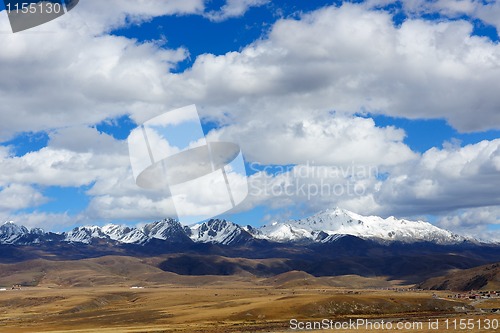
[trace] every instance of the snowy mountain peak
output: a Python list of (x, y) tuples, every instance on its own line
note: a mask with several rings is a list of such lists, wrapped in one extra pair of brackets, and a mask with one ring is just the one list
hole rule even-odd
[(109, 224), (102, 227), (102, 232), (107, 235), (111, 239), (122, 243), (133, 244), (142, 244), (147, 242), (148, 238), (143, 231), (139, 229), (121, 225)]
[(82, 227), (77, 227), (70, 231), (65, 234), (65, 241), (70, 242), (75, 242), (89, 244), (91, 243), (93, 239), (105, 239), (109, 237), (102, 231), (100, 227), (96, 226), (84, 226)]
[(61, 234), (46, 233), (40, 229), (29, 229), (11, 222), (7, 222), (0, 226), (0, 244), (30, 244), (48, 241), (60, 241), (89, 244), (97, 240), (103, 240), (125, 244), (144, 245), (153, 241), (167, 241), (175, 244), (196, 242), (226, 245), (240, 245), (255, 239), (261, 239), (275, 242), (314, 243), (326, 243), (335, 241), (346, 235), (385, 242), (396, 241), (408, 243), (423, 242), (429, 242), (437, 244), (455, 244), (467, 241), (477, 242), (473, 239), (460, 236), (439, 228), (427, 222), (406, 220), (393, 217), (384, 218), (376, 216), (363, 216), (337, 207), (333, 209), (325, 210), (307, 218), (282, 222), (274, 221), (267, 225), (257, 228), (249, 226), (245, 227), (223, 219), (213, 219), (190, 227), (181, 225), (178, 220), (169, 218), (144, 225), (143, 227), (133, 227), (111, 224), (102, 227), (96, 226), (82, 226)]
[(231, 245), (252, 237), (248, 232), (238, 225), (230, 221), (217, 219), (212, 219), (208, 221), (191, 227), (191, 239), (196, 242), (213, 243), (217, 243), (225, 245)]
[(376, 216), (364, 216), (339, 208), (326, 210), (307, 218), (303, 219), (290, 221), (283, 223), (275, 223), (265, 226), (260, 229), (260, 237), (266, 239), (283, 242), (296, 241), (302, 239), (325, 242), (332, 239), (331, 237), (322, 237), (319, 241), (318, 234), (322, 232), (328, 235), (350, 235), (366, 239), (373, 239), (387, 241), (399, 241), (409, 243), (425, 241), (441, 244), (448, 244), (460, 242), (467, 239), (439, 228), (429, 223), (420, 221), (411, 221), (392, 217), (384, 218)]
[(177, 220), (171, 219), (166, 219), (148, 224), (141, 228), (130, 227), (122, 225), (108, 224), (102, 227), (96, 226), (90, 226), (78, 227), (64, 234), (66, 242), (75, 242), (89, 244), (95, 239), (105, 239), (128, 244), (136, 244), (140, 245), (146, 243), (152, 239), (156, 239), (174, 241), (185, 241), (187, 237), (182, 226)]
[(14, 244), (23, 237), (29, 234), (29, 230), (25, 226), (20, 226), (11, 221), (9, 221), (0, 226), (0, 243), (7, 244)]
[(3, 230), (8, 230), (12, 232), (29, 232), (29, 231), (26, 227), (15, 224), (13, 221), (10, 221), (6, 222), (1, 226), (0, 227)]
[(146, 225), (141, 229), (142, 233), (151, 239), (152, 238), (156, 239), (182, 242), (189, 238), (186, 233), (183, 227), (178, 220), (169, 218), (163, 220), (154, 222)]

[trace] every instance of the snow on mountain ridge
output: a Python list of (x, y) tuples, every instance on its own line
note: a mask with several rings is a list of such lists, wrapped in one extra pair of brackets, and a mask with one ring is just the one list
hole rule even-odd
[(77, 227), (66, 233), (64, 240), (71, 243), (74, 242), (89, 244), (91, 243), (93, 239), (105, 239), (109, 237), (103, 232), (99, 226), (83, 226), (81, 227)]
[(120, 225), (112, 224), (108, 224), (102, 227), (102, 232), (107, 235), (111, 239), (122, 243), (133, 244), (142, 244), (147, 242), (148, 238), (142, 230), (136, 228)]
[(153, 238), (163, 240), (175, 240), (175, 237), (181, 237), (183, 238), (187, 236), (181, 224), (177, 220), (173, 219), (164, 219), (164, 220), (151, 223), (144, 226), (141, 230), (148, 238)]
[(68, 232), (64, 233), (66, 242), (75, 242), (87, 244), (91, 243), (93, 239), (103, 239), (116, 241), (120, 243), (133, 244), (141, 245), (153, 239), (180, 241), (187, 238), (181, 225), (177, 220), (171, 219), (166, 219), (150, 223), (145, 225), (141, 228), (112, 224), (108, 224), (102, 227), (96, 226), (89, 226), (77, 227)]
[(30, 232), (26, 227), (17, 225), (11, 221), (9, 221), (0, 226), (0, 243), (7, 244), (13, 244), (24, 236), (28, 234)]
[(70, 231), (60, 234), (59, 238), (44, 232), (40, 229), (28, 229), (8, 221), (0, 226), (0, 244), (8, 244), (35, 243), (44, 239), (61, 239), (66, 242), (91, 244), (93, 240), (100, 239), (121, 243), (143, 245), (155, 239), (173, 242), (189, 242), (212, 243), (226, 245), (232, 245), (247, 241), (253, 238), (277, 242), (333, 242), (343, 235), (350, 235), (365, 239), (372, 239), (380, 241), (398, 241), (407, 243), (422, 242), (431, 242), (439, 244), (452, 244), (468, 241), (477, 242), (473, 239), (457, 235), (426, 222), (420, 221), (411, 221), (392, 217), (384, 218), (376, 216), (364, 216), (338, 208), (323, 211), (307, 218), (282, 222), (275, 221), (259, 228), (249, 227), (242, 227), (230, 221), (218, 219), (213, 219), (190, 227), (181, 225), (179, 221), (172, 219), (166, 219), (150, 223), (140, 227), (132, 227), (121, 225), (109, 224), (102, 227), (96, 226), (89, 226), (77, 227)]
[(190, 238), (195, 242), (212, 243), (216, 243), (224, 245), (229, 245), (238, 241), (240, 237), (244, 233), (249, 233), (238, 225), (232, 222), (225, 220), (216, 219), (212, 219), (208, 221), (200, 224), (195, 225), (191, 227), (191, 234)]
[(302, 239), (311, 238), (311, 233), (304, 229), (298, 228), (286, 223), (275, 223), (263, 226), (257, 229), (254, 235), (257, 238), (280, 242), (285, 242), (296, 241)]
[(257, 237), (281, 242), (296, 241), (299, 239), (306, 239), (315, 240), (319, 232), (323, 232), (329, 235), (350, 235), (362, 238), (370, 238), (388, 241), (398, 241), (410, 243), (414, 242), (425, 241), (434, 242), (440, 244), (449, 244), (464, 241), (469, 239), (439, 228), (427, 222), (419, 221), (411, 221), (392, 217), (384, 218), (376, 216), (363, 216), (340, 208), (336, 208), (323, 211), (304, 219), (288, 221), (283, 223), (274, 223), (261, 227)]

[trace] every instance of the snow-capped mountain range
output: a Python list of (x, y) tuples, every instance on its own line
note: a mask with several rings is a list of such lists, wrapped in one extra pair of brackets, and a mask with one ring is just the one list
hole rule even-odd
[(373, 239), (387, 241), (399, 241), (407, 243), (421, 242), (425, 241), (441, 244), (451, 244), (473, 239), (458, 235), (446, 230), (437, 227), (427, 222), (398, 219), (392, 216), (385, 219), (377, 216), (364, 216), (342, 209), (338, 208), (324, 211), (305, 219), (289, 221), (284, 223), (274, 222), (257, 229), (256, 237), (280, 242), (306, 240), (321, 242), (329, 242), (335, 239), (340, 235), (350, 235), (365, 239)]
[(190, 241), (183, 226), (177, 220), (171, 219), (164, 219), (164, 220), (151, 223), (139, 228), (125, 226), (121, 225), (109, 224), (102, 227), (94, 226), (86, 226), (75, 228), (67, 233), (63, 233), (65, 242), (90, 244), (93, 240), (100, 239), (106, 240), (106, 239), (115, 241), (119, 243), (142, 245), (154, 239), (173, 242), (174, 243)]
[(476, 242), (472, 238), (461, 236), (439, 228), (429, 223), (421, 221), (412, 221), (390, 217), (385, 219), (377, 216), (362, 216), (346, 210), (337, 208), (321, 212), (305, 219), (282, 222), (273, 222), (256, 229), (250, 226), (242, 227), (230, 221), (214, 219), (192, 226), (183, 226), (175, 219), (166, 219), (148, 224), (141, 227), (132, 227), (110, 224), (102, 227), (96, 226), (84, 226), (75, 228), (69, 232), (59, 233), (44, 232), (40, 229), (29, 229), (11, 222), (7, 222), (0, 226), (0, 244), (34, 244), (46, 241), (90, 244), (95, 241), (107, 241), (125, 244), (132, 244), (143, 245), (156, 239), (173, 243), (195, 242), (202, 243), (211, 243), (225, 245), (237, 245), (253, 240), (262, 240), (281, 243), (330, 243), (346, 235), (351, 235), (363, 239), (368, 239), (380, 242), (390, 242), (397, 241), (406, 243), (425, 242), (430, 242), (443, 245), (461, 243), (465, 241)]

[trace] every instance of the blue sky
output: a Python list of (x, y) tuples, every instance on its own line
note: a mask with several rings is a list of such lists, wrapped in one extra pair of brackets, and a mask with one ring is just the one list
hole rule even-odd
[[(463, 233), (490, 237), (500, 223), (500, 100), (496, 85), (500, 77), (500, 50), (498, 34), (500, 4), (478, 1), (381, 1), (353, 2), (331, 1), (199, 0), (154, 2), (141, 6), (131, 1), (110, 1), (107, 5), (94, 0), (84, 0), (71, 12), (47, 24), (16, 34), (9, 33), (8, 16), (0, 15), (1, 36), (0, 66), (4, 79), (0, 81), (0, 169), (0, 218), (31, 226), (42, 226), (59, 232), (80, 224), (122, 223), (131, 225), (173, 215), (163, 195), (136, 187), (130, 166), (126, 139), (133, 129), (147, 120), (186, 105), (196, 104), (210, 138), (238, 143), (246, 160), (250, 189), (247, 200), (222, 216), (242, 224), (260, 225), (275, 219), (300, 218), (337, 205), (362, 214), (426, 219), (439, 226)], [(197, 205), (210, 211), (214, 193), (199, 191)], [(323, 186), (328, 193), (312, 193)], [(329, 169), (329, 178), (317, 173)], [(293, 189), (291, 194), (276, 190)]]

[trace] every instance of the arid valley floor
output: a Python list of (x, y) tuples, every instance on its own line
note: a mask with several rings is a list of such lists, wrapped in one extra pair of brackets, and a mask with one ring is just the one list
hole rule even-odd
[[(456, 293), (445, 291), (414, 290), (398, 281), (388, 281), (383, 278), (367, 278), (356, 276), (327, 277), (317, 278), (302, 272), (290, 272), (269, 278), (257, 278), (253, 276), (182, 276), (154, 269), (145, 272), (138, 260), (108, 257), (94, 260), (80, 261), (78, 266), (61, 266), (60, 270), (52, 269), (45, 261), (34, 261), (23, 266), (1, 265), (0, 285), (6, 285), (16, 280), (38, 279), (35, 286), (18, 289), (6, 288), (0, 292), (0, 332), (16, 333), (25, 332), (274, 332), (294, 332), (290, 325), (291, 318), (301, 322), (323, 320), (344, 321), (362, 319), (376, 322), (407, 323), (422, 323), (421, 327), (400, 330), (406, 332), (499, 332), (493, 328), (478, 327), (500, 320), (500, 314), (490, 310), (500, 308), (500, 298), (474, 300), (452, 298)], [(129, 271), (114, 276), (109, 270), (98, 272), (99, 265), (105, 264), (108, 268), (127, 259)], [(353, 331), (391, 332), (397, 329), (362, 327)], [(354, 330), (306, 330), (310, 332), (344, 332)], [(439, 322), (439, 328), (429, 328), (429, 320)], [(461, 330), (459, 324), (466, 322), (470, 326)], [(138, 276), (145, 278), (142, 282), (137, 281)], [(448, 330), (444, 327), (448, 318)], [(11, 269), (7, 275), (6, 268)]]

